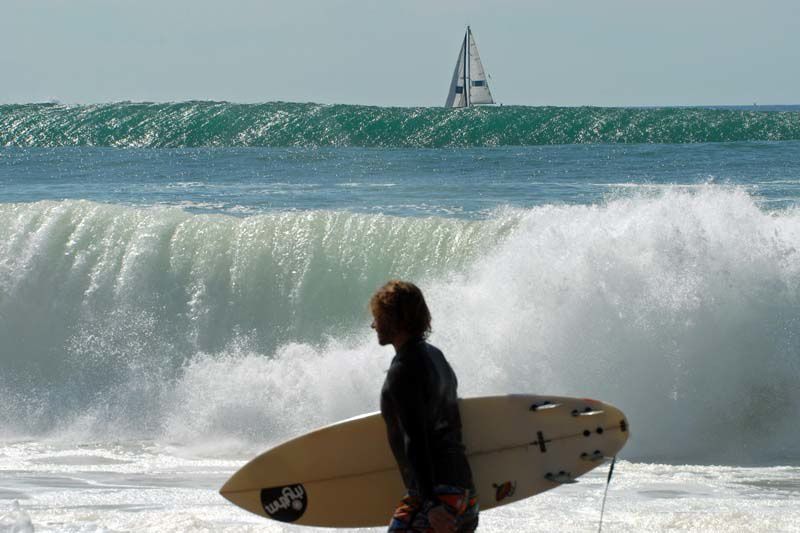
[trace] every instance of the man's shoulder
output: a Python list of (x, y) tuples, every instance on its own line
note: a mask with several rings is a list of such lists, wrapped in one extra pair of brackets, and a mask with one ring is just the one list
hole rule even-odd
[(422, 342), (414, 346), (408, 346), (404, 348), (402, 352), (397, 354), (392, 361), (390, 366), (389, 373), (415, 373), (425, 366), (424, 360), (431, 352), (428, 347), (427, 343)]
[(432, 344), (424, 340), (424, 344), (429, 353), (433, 353), (443, 357), (444, 356), (443, 352), (439, 348)]
[(424, 343), (425, 348), (424, 352), (428, 359), (433, 360), (438, 360), (441, 362), (447, 363), (446, 359), (443, 352), (437, 347), (427, 342)]

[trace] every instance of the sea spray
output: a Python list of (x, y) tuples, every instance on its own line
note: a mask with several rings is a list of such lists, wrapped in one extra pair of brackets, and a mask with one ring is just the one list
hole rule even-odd
[(464, 388), (474, 394), (519, 390), (597, 397), (621, 406), (629, 416), (634, 437), (627, 453), (645, 460), (728, 461), (754, 462), (798, 455), (792, 449), (798, 437), (795, 421), (800, 411), (800, 359), (800, 211), (764, 213), (743, 190), (705, 187), (689, 193), (677, 188), (658, 195), (619, 199), (602, 206), (536, 208), (527, 213), (512, 236), (479, 260), (465, 277), (434, 287), (430, 294), (437, 306), (439, 340), (457, 360)]
[(629, 415), (633, 437), (625, 452), (627, 458), (695, 462), (795, 460), (799, 395), (800, 213), (794, 210), (767, 212), (743, 189), (709, 185), (691, 188), (666, 188), (583, 206), (554, 205), (499, 211), (485, 220), (408, 219), (321, 211), (241, 218), (189, 214), (175, 209), (138, 209), (81, 202), (3, 205), (0, 313), (4, 315), (2, 338), (4, 368), (0, 427), (21, 434), (56, 435), (71, 431), (89, 438), (134, 435), (170, 443), (234, 442), (258, 449), (311, 428), (377, 408), (377, 392), (392, 351), (376, 345), (365, 306), (370, 293), (389, 276), (408, 277), (420, 282), (435, 316), (432, 341), (444, 349), (459, 375), (461, 395), (525, 392), (596, 397), (616, 404)]
[[(481, 255), (467, 271), (422, 280), (434, 315), (434, 342), (445, 349), (460, 377), (463, 395), (495, 394), (516, 391), (598, 397), (621, 406), (630, 417), (634, 437), (624, 453), (635, 459), (696, 462), (762, 462), (795, 460), (796, 418), (800, 411), (800, 396), (795, 385), (800, 375), (798, 305), (800, 301), (798, 246), (800, 242), (800, 212), (764, 213), (744, 191), (710, 186), (690, 192), (676, 188), (663, 193), (616, 200), (602, 206), (551, 206), (524, 211), (510, 236)], [(246, 390), (263, 394), (257, 410), (261, 428), (282, 428), (286, 436), (376, 407), (374, 395), (391, 353), (376, 347), (370, 332), (324, 345), (296, 344), (286, 347), (266, 369), (255, 355), (199, 361), (182, 377), (181, 387), (198, 391), (215, 390), (215, 375), (241, 371), (261, 383)], [(241, 412), (229, 395), (219, 391), (209, 412), (219, 421)], [(170, 420), (182, 423), (183, 438), (194, 433), (179, 403)], [(204, 411), (198, 399), (192, 412)]]
[(173, 381), (201, 354), (223, 354), (233, 345), (246, 345), (253, 352), (270, 359), (284, 345), (298, 341), (317, 344), (332, 336), (365, 329), (367, 298), (388, 275), (415, 278), (436, 277), (465, 268), (476, 255), (509, 232), (510, 222), (503, 218), (490, 223), (464, 220), (399, 218), (324, 211), (268, 214), (244, 218), (188, 214), (178, 209), (139, 209), (81, 201), (0, 205), (0, 345), (2, 352), (0, 427), (5, 431), (39, 432), (62, 431), (77, 421), (92, 434), (105, 434), (109, 423), (120, 433), (152, 435), (161, 425)]

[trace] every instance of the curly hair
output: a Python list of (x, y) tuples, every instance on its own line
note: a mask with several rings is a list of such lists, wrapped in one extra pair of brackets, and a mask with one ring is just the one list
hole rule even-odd
[(376, 320), (391, 324), (395, 328), (414, 336), (426, 338), (431, 331), (431, 316), (423, 295), (421, 291), (417, 286), (410, 282), (398, 280), (390, 280), (376, 291), (370, 300), (369, 306)]

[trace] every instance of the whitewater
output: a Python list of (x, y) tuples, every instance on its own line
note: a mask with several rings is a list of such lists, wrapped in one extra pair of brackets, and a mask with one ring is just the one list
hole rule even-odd
[[(77, 141), (61, 148), (46, 139), (42, 144), (0, 148), (0, 529), (27, 531), (313, 531), (269, 522), (229, 505), (215, 490), (256, 452), (316, 427), (377, 408), (378, 391), (392, 353), (376, 344), (366, 303), (373, 290), (392, 276), (415, 280), (425, 291), (434, 319), (431, 341), (443, 349), (457, 371), (462, 396), (524, 392), (600, 398), (621, 407), (629, 417), (632, 437), (619, 459), (607, 500), (603, 531), (800, 531), (800, 433), (796, 423), (800, 410), (800, 173), (797, 141), (763, 141), (446, 148), (390, 147), (98, 147)], [(482, 531), (597, 531), (606, 466), (577, 483), (482, 515)], [(45, 130), (42, 118), (28, 124)]]

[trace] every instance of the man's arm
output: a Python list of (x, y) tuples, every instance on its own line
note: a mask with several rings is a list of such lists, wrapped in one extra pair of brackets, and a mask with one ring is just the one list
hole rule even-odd
[(429, 445), (425, 422), (427, 415), (424, 403), (423, 386), (423, 377), (420, 370), (410, 366), (406, 361), (396, 365), (389, 377), (389, 393), (397, 410), (397, 415), (405, 435), (405, 453), (423, 499), (433, 500), (434, 496), (433, 491), (434, 467)]

